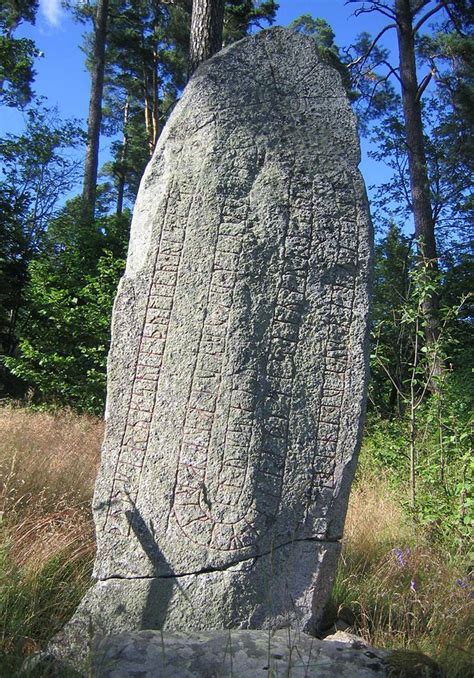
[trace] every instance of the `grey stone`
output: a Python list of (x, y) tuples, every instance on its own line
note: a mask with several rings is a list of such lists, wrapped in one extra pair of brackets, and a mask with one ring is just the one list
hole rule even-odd
[(364, 185), (358, 170), (359, 150), (355, 121), (338, 73), (319, 58), (312, 39), (284, 29), (271, 29), (239, 42), (217, 54), (197, 70), (165, 128), (142, 181), (134, 214), (127, 265), (115, 302), (108, 372), (107, 426), (94, 504), (98, 551), (94, 571), (95, 583), (69, 625), (52, 645), (58, 650), (91, 634), (143, 629), (298, 628), (314, 634), (331, 589), (361, 432), (367, 375), (367, 332), (371, 231)]
[(277, 632), (251, 631), (203, 632), (194, 634), (145, 631), (108, 637), (100, 642), (94, 654), (91, 673), (98, 678), (128, 678), (135, 675), (144, 678), (231, 678), (254, 678), (258, 676), (285, 676), (293, 678), (371, 678), (388, 675), (385, 665), (386, 651), (371, 648), (360, 639), (350, 644), (340, 642), (336, 635), (332, 641), (321, 641), (303, 634), (289, 630)]

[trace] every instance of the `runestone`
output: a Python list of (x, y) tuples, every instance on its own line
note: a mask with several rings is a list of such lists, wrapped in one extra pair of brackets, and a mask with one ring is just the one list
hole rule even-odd
[(338, 72), (320, 57), (312, 39), (286, 29), (269, 29), (231, 45), (202, 65), (191, 79), (164, 130), (143, 179), (133, 217), (127, 266), (115, 302), (109, 360), (106, 432), (94, 501), (97, 544), (94, 583), (61, 638), (86, 634), (87, 627), (101, 634), (150, 628), (176, 630), (281, 628), (289, 625), (314, 634), (332, 586), (363, 419), (367, 373), (367, 339), (371, 245), (371, 228), (364, 185), (358, 170), (359, 148), (355, 120)]

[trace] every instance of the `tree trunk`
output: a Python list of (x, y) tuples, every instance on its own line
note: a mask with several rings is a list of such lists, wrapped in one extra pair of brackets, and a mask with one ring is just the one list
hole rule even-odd
[(206, 60), (221, 49), (222, 45), (222, 41), (225, 0), (193, 0), (193, 5), (191, 23), (190, 48), (190, 75), (195, 71), (199, 64)]
[(93, 220), (96, 200), (100, 133), (102, 114), (102, 105), (104, 74), (108, 5), (108, 0), (97, 0), (97, 6), (94, 24), (94, 35), (92, 59), (91, 90), (89, 107), (87, 141), (83, 190), (84, 216)]
[(150, 97), (150, 88), (149, 79), (146, 61), (143, 59), (143, 82), (144, 102), (143, 104), (145, 129), (146, 133), (149, 156), (152, 157), (154, 149), (152, 135), (153, 137), (152, 122), (152, 103)]
[[(420, 264), (435, 273), (438, 269), (438, 258), (435, 237), (434, 221), (431, 206), (430, 192), (424, 144), (422, 118), (418, 90), (415, 55), (415, 38), (413, 30), (413, 16), (410, 7), (410, 0), (396, 0), (395, 5), (399, 54), (400, 76), (402, 87), (402, 96), (408, 155), (408, 162), (411, 190), (412, 205)], [(439, 337), (439, 296), (433, 292), (424, 302), (423, 309), (426, 325), (426, 338), (428, 345), (433, 345)], [(440, 364), (434, 371), (438, 375), (441, 370)]]
[(125, 170), (124, 166), (126, 161), (129, 139), (127, 125), (128, 127), (129, 111), (129, 98), (127, 98), (124, 109), (123, 130), (123, 137), (120, 158), (120, 172), (118, 176), (117, 196), (116, 213), (117, 216), (121, 216), (123, 212), (123, 206), (125, 183)]
[(158, 56), (155, 50), (153, 53), (153, 62), (152, 85), (152, 121), (153, 143), (153, 151), (157, 143), (160, 134), (159, 115), (159, 91), (158, 68)]

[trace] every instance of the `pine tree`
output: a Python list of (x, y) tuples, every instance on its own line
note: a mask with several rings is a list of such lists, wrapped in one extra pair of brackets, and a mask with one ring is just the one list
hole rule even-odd
[(190, 49), (190, 75), (194, 72), (199, 65), (221, 49), (223, 41), (223, 29), (225, 0), (193, 0), (193, 6), (191, 22)]
[[(463, 3), (451, 1), (435, 3), (430, 0), (393, 0), (389, 3), (382, 3), (377, 0), (362, 4), (359, 0), (348, 1), (361, 6), (355, 12), (356, 16), (376, 11), (390, 19), (372, 42), (364, 35), (358, 46), (358, 56), (350, 63), (356, 82), (373, 112), (367, 119), (382, 115), (382, 124), (388, 132), (387, 121), (398, 131), (403, 148), (391, 144), (392, 153), (407, 156), (407, 171), (405, 177), (400, 155), (396, 161), (400, 170), (401, 188), (400, 195), (405, 195), (413, 216), (419, 263), (420, 267), (431, 271), (435, 281), (439, 267), (439, 255), (436, 237), (436, 206), (433, 200), (436, 177), (429, 174), (429, 164), (426, 120), (423, 119), (423, 100), (429, 91), (430, 84), (436, 83), (437, 66), (433, 58), (425, 75), (419, 78), (417, 64), (417, 48), (424, 40), (423, 28), (436, 17), (443, 16), (451, 30), (467, 25), (467, 11), (459, 9)], [(439, 331), (439, 297), (433, 287), (433, 292), (426, 296), (423, 305), (425, 315), (426, 341), (431, 347), (436, 343)], [(398, 65), (390, 62), (388, 52), (379, 46), (382, 36), (391, 29), (396, 30), (398, 45)], [(402, 126), (397, 123), (398, 97), (389, 82), (390, 77), (400, 86), (403, 122)], [(442, 368), (440, 363), (435, 371), (438, 375)]]
[(89, 110), (87, 126), (87, 144), (84, 170), (83, 193), (83, 210), (85, 219), (94, 219), (97, 188), (97, 180), (99, 156), (100, 132), (102, 116), (102, 106), (105, 60), (105, 54), (107, 35), (107, 25), (109, 6), (109, 0), (98, 0), (94, 20), (94, 29), (91, 76), (91, 90), (89, 102)]

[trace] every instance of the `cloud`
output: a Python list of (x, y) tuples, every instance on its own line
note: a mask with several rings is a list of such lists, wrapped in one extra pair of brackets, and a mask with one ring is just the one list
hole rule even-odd
[(51, 26), (58, 27), (61, 21), (62, 15), (61, 0), (40, 0), (40, 6), (42, 14), (44, 15), (47, 21)]

